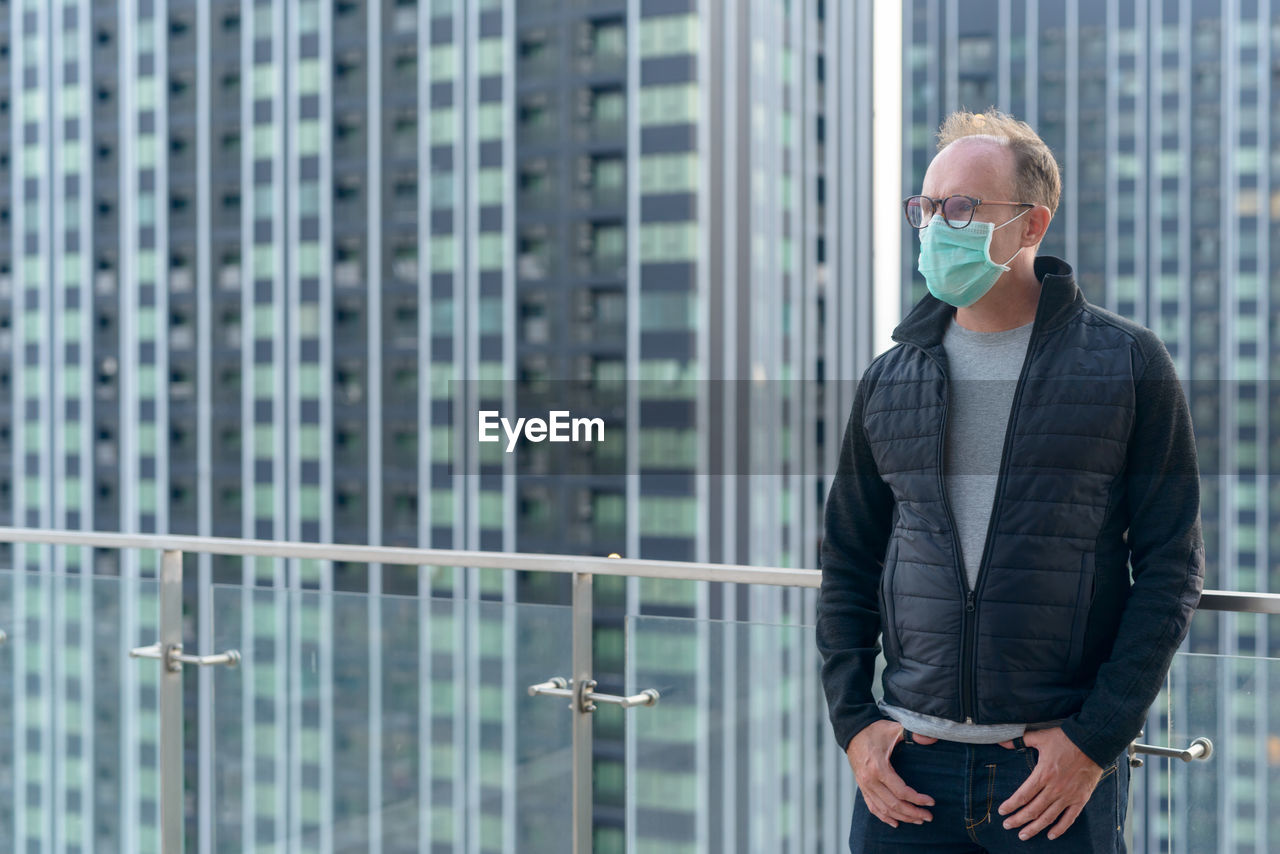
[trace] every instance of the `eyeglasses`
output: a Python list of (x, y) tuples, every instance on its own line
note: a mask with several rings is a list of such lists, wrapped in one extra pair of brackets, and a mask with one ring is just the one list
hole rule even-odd
[(963, 228), (969, 225), (978, 206), (983, 205), (1005, 205), (1032, 208), (1035, 204), (984, 200), (964, 195), (952, 195), (943, 199), (937, 199), (922, 195), (913, 195), (903, 200), (904, 213), (909, 224), (916, 229), (923, 228), (931, 219), (936, 212), (941, 211), (945, 222), (953, 228)]

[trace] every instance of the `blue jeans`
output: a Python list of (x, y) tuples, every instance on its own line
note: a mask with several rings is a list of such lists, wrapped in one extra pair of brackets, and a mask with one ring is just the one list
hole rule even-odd
[(1058, 819), (1025, 842), (1017, 837), (1024, 826), (1005, 830), (998, 809), (1030, 775), (1038, 758), (1036, 749), (1026, 745), (1022, 738), (1015, 739), (1013, 750), (996, 744), (968, 744), (943, 740), (930, 744), (916, 744), (907, 730), (905, 740), (896, 745), (889, 759), (893, 768), (913, 790), (932, 797), (936, 805), (926, 808), (934, 818), (919, 825), (900, 821), (896, 829), (870, 813), (860, 791), (856, 795), (849, 841), (851, 854), (890, 854), (894, 852), (927, 852), (931, 854), (970, 854), (1014, 852), (1058, 852), (1062, 854), (1125, 854), (1124, 832), (1130, 775), (1126, 752), (1106, 767), (1084, 810), (1065, 833), (1051, 841), (1047, 835)]

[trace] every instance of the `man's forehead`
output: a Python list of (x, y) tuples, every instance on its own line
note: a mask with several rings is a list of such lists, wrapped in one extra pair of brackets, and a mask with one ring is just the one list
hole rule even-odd
[(961, 138), (950, 144), (936, 155), (926, 171), (922, 190), (927, 196), (942, 197), (958, 193), (981, 198), (1002, 198), (1012, 192), (1014, 161), (1012, 151), (1006, 146), (991, 138), (977, 136)]

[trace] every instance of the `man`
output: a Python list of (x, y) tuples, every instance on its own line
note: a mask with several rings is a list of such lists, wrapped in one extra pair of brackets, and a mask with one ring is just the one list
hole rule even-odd
[[(1127, 746), (1138, 734), (1198, 603), (1204, 580), (1198, 470), (1190, 415), (1167, 349), (1152, 331), (1085, 301), (1065, 260), (1036, 254), (1059, 203), (1060, 175), (1052, 153), (1029, 126), (995, 110), (948, 116), (919, 195), (903, 202), (909, 223), (920, 230), (920, 269), (930, 290), (893, 331), (894, 345), (871, 362), (858, 385), (826, 507), (816, 634), (833, 731), (859, 784), (849, 842), (852, 852), (1122, 851), (1128, 791)], [(886, 662), (879, 704), (870, 691), (881, 632)]]

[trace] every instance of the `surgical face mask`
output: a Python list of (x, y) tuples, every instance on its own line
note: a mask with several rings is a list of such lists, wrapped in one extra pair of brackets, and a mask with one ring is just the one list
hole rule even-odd
[(957, 307), (970, 306), (988, 292), (1003, 272), (1010, 270), (1009, 264), (1025, 247), (1021, 248), (1003, 264), (998, 264), (991, 259), (989, 250), (994, 230), (1010, 224), (1028, 211), (1024, 211), (999, 226), (976, 220), (964, 228), (956, 229), (946, 224), (940, 212), (935, 214), (925, 228), (920, 230), (921, 247), (917, 267), (925, 279), (929, 290), (936, 298)]

